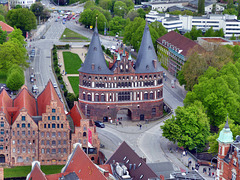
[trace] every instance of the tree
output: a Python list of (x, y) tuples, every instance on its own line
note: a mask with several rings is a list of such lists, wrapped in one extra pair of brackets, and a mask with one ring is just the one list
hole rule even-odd
[(94, 6), (96, 6), (94, 2), (92, 1), (87, 1), (84, 6), (84, 10), (85, 10)]
[(15, 69), (17, 70), (13, 69), (15, 70), (12, 69), (7, 78), (6, 84), (8, 88), (14, 91), (15, 91), (21, 88), (22, 84), (23, 86), (25, 81), (23, 70), (21, 69)]
[(24, 68), (27, 67), (28, 67), (28, 63), (26, 61), (27, 58), (26, 53), (26, 49), (24, 52), (23, 49), (18, 46), (20, 45), (19, 41), (14, 38), (17, 41), (8, 41), (0, 45), (0, 67), (1, 71), (5, 72), (9, 71), (7, 70), (13, 65), (11, 64), (16, 64)]
[(109, 22), (110, 28), (110, 29), (115, 35), (118, 31), (119, 33), (124, 28), (126, 24), (126, 20), (124, 18), (117, 16), (116, 16)]
[(136, 10), (132, 10), (128, 12), (130, 13), (127, 14), (127, 18), (128, 18), (132, 21), (137, 17), (139, 16), (138, 12)]
[(185, 82), (183, 71), (178, 71), (177, 76), (177, 78), (181, 86), (184, 85), (186, 85), (186, 80)]
[(112, 4), (112, 0), (100, 0), (99, 5), (101, 7), (106, 10), (111, 10)]
[(188, 90), (192, 90), (193, 86), (198, 83), (198, 78), (207, 70), (209, 66), (215, 67), (219, 70), (227, 63), (232, 61), (232, 51), (226, 47), (222, 46), (216, 46), (212, 52), (201, 52), (201, 54), (199, 54), (199, 49), (198, 51), (197, 47), (193, 48), (187, 55), (187, 62), (183, 65), (182, 69), (186, 83), (186, 84), (185, 88)]
[(186, 15), (193, 16), (193, 12), (189, 10), (185, 10), (183, 11), (182, 11), (181, 15)]
[(132, 0), (120, 0), (125, 3), (127, 7), (127, 10), (130, 11), (132, 9), (134, 9), (134, 4)]
[(5, 17), (6, 16), (8, 11), (7, 6), (2, 6), (4, 5), (0, 4), (0, 15), (3, 15)]
[(162, 24), (161, 22), (157, 21), (156, 21), (152, 23), (151, 22), (150, 26), (155, 29), (158, 34), (159, 38), (160, 37), (164, 35), (168, 33), (166, 32), (168, 32)]
[(139, 8), (137, 11), (139, 15), (139, 17), (143, 18), (144, 19), (145, 19), (146, 13), (142, 8)]
[(223, 28), (220, 29), (215, 31), (215, 36), (218, 37), (224, 37), (224, 33)]
[(103, 32), (105, 27), (105, 22), (106, 24), (106, 28), (108, 25), (108, 23), (105, 17), (101, 12), (98, 16), (97, 22), (98, 30), (101, 32)]
[(43, 13), (44, 7), (42, 4), (43, 3), (37, 2), (35, 3), (33, 3), (30, 8), (30, 9), (34, 14), (36, 17), (42, 16), (40, 15)]
[(13, 30), (9, 35), (8, 33), (9, 40), (13, 40), (11, 39), (15, 38), (20, 42), (22, 46), (28, 43), (25, 42), (25, 39), (23, 35), (22, 36), (22, 31), (20, 29), (16, 28), (14, 28), (14, 32)]
[(21, 88), (22, 85), (24, 85), (24, 78), (22, 78), (22, 76), (17, 72), (13, 72), (7, 79), (6, 84), (8, 88), (14, 91), (15, 91)]
[(238, 15), (237, 14), (239, 20), (240, 16), (240, 1), (238, 0), (238, 5), (237, 7)]
[(231, 38), (229, 39), (232, 40), (236, 40), (235, 34), (233, 33)]
[(192, 40), (197, 40), (197, 37), (202, 37), (202, 31), (201, 30), (196, 28), (196, 26), (193, 26), (190, 32), (185, 33), (184, 36)]
[(238, 15), (238, 11), (234, 8), (229, 8), (231, 9), (225, 9), (223, 12), (223, 14), (236, 15), (237, 16)]
[(5, 23), (6, 23), (5, 19), (3, 15), (0, 15), (0, 21), (4, 22)]
[(198, 0), (198, 14), (202, 15), (205, 14), (205, 0)]
[(7, 41), (7, 32), (2, 30), (0, 27), (0, 44), (2, 44)]
[(233, 3), (233, 0), (228, 0), (227, 6), (227, 10), (228, 9), (234, 8), (235, 10), (235, 7)]
[(212, 9), (212, 14), (215, 14), (216, 12), (216, 4), (213, 4)]
[(204, 36), (207, 37), (215, 37), (215, 33), (213, 29), (213, 27), (209, 28), (205, 33)]
[(116, 3), (115, 1), (114, 8), (114, 14), (121, 17), (125, 17), (124, 16), (127, 12), (127, 7), (125, 3), (121, 1), (117, 1)]
[(93, 9), (92, 16), (92, 20), (91, 25), (95, 28), (96, 19), (100, 14), (100, 12), (99, 11), (95, 9), (94, 11)]
[(85, 9), (80, 15), (79, 22), (80, 22), (87, 26), (90, 26), (92, 22), (92, 10), (90, 9)]
[(70, 93), (68, 93), (66, 99), (67, 102), (70, 109), (74, 106), (74, 101), (78, 100), (77, 99), (75, 95), (76, 94)]
[(23, 7), (20, 5), (16, 5), (14, 9), (19, 9)]
[(209, 122), (207, 116), (204, 112), (205, 112), (205, 110), (201, 102), (197, 101), (195, 102), (191, 106), (185, 107), (178, 107), (175, 112), (177, 116), (174, 116), (170, 119), (166, 120), (164, 125), (160, 127), (163, 131), (163, 136), (173, 142), (177, 142), (178, 146), (186, 148), (190, 150), (194, 149), (196, 146), (199, 151), (200, 151), (204, 148), (207, 142), (207, 138), (209, 134), (210, 130)]
[(27, 31), (31, 31), (31, 30), (36, 28), (36, 18), (34, 14), (29, 10), (25, 8), (21, 8), (23, 9), (15, 9), (8, 11), (7, 16), (7, 21), (9, 25), (14, 27), (15, 26), (23, 31), (24, 35)]

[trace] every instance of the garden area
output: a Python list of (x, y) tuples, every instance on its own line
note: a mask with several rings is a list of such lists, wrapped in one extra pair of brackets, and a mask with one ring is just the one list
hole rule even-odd
[(78, 55), (78, 54), (73, 53), (69, 52), (63, 52), (64, 63), (65, 67), (65, 71), (69, 74), (77, 74), (79, 73), (78, 70), (81, 66), (82, 62), (82, 61)]
[(64, 42), (70, 41), (68, 42), (73, 41), (88, 41), (90, 40), (86, 37), (67, 28), (66, 28), (63, 33), (60, 39), (62, 41), (66, 41)]
[[(31, 170), (31, 166), (18, 166), (16, 167), (8, 168), (4, 168), (4, 178), (19, 177), (25, 177), (29, 174)], [(51, 174), (53, 174), (60, 173), (62, 168), (65, 166), (63, 165), (41, 165), (41, 169), (46, 175)]]
[(77, 76), (71, 76), (73, 77), (68, 77), (68, 79), (76, 96), (78, 96), (79, 92), (79, 77)]

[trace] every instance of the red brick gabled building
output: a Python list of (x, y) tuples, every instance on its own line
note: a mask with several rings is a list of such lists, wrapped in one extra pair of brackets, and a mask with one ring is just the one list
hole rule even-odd
[(14, 28), (7, 24), (2, 21), (0, 21), (0, 27), (2, 30), (7, 32), (7, 34), (10, 34), (14, 29)]
[(56, 174), (46, 175), (41, 171), (39, 162), (33, 162), (32, 169), (28, 176), (27, 175), (27, 180), (43, 180), (47, 179), (48, 180), (67, 179), (75, 180), (79, 179), (84, 180), (114, 180), (115, 178), (111, 175), (109, 171), (102, 168), (101, 168), (93, 163), (82, 149), (81, 144), (77, 143), (75, 145), (74, 143), (74, 148), (73, 152), (69, 155), (68, 160), (66, 164), (63, 168), (61, 172), (61, 173)]
[(144, 31), (142, 40), (136, 63), (133, 63), (131, 56), (127, 56), (124, 49), (123, 54), (119, 54), (116, 60), (110, 69), (106, 64), (98, 34), (97, 25), (95, 28), (87, 55), (84, 62), (79, 70), (79, 106), (81, 110), (87, 118), (95, 120), (106, 120), (119, 118), (123, 111), (125, 115), (124, 118), (136, 121), (150, 119), (157, 119), (163, 115), (163, 69), (157, 60), (148, 25), (146, 24)]
[(72, 135), (72, 144), (71, 148), (73, 148), (73, 144), (77, 143), (81, 143), (82, 144), (82, 148), (87, 155), (88, 153), (89, 158), (96, 164), (100, 163), (98, 161), (100, 145), (100, 139), (99, 141), (98, 135), (96, 131), (96, 127), (94, 124), (93, 120), (86, 119), (84, 115), (81, 112), (77, 102), (76, 101), (74, 106), (68, 114), (70, 115), (73, 121), (74, 127), (74, 132)]
[(219, 143), (218, 155), (217, 160), (218, 158), (217, 167), (217, 174), (216, 179), (221, 180), (240, 180), (240, 136), (237, 136), (235, 141), (233, 141), (233, 137), (232, 133), (228, 124), (228, 119), (224, 127), (220, 133), (219, 136), (217, 140)]
[[(98, 157), (100, 142), (93, 122), (84, 118), (76, 105), (70, 113), (75, 125), (75, 132), (70, 133), (70, 127), (65, 113), (63, 104), (58, 96), (53, 84), (49, 81), (42, 93), (36, 98), (28, 90), (24, 85), (13, 101), (4, 89), (1, 90), (0, 97), (0, 165), (8, 165), (13, 166), (26, 165), (30, 165), (32, 161), (39, 160), (43, 165), (60, 164), (66, 164), (68, 156), (71, 152), (71, 139), (75, 142), (81, 141), (84, 145), (85, 152), (88, 152), (89, 156), (94, 162), (98, 163)], [(87, 141), (91, 142), (91, 146), (87, 146)]]

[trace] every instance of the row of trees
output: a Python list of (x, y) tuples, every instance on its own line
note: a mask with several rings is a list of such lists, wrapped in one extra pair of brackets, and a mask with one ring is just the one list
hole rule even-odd
[(123, 30), (128, 23), (129, 21), (133, 21), (136, 17), (140, 17), (144, 18), (146, 14), (146, 12), (142, 9), (138, 9), (137, 11), (133, 9), (134, 5), (132, 1), (130, 0), (123, 0), (119, 1), (113, 0), (100, 0), (97, 5), (91, 1), (87, 1), (84, 7), (86, 9), (81, 14), (79, 20), (79, 21), (87, 27), (93, 26), (94, 27), (95, 25), (96, 17), (98, 17), (98, 29), (100, 33), (103, 33), (105, 28), (113, 34), (110, 35), (114, 35), (117, 33), (123, 32)]
[[(1, 29), (0, 32), (0, 41), (1, 39), (0, 46), (0, 66), (1, 72), (7, 74), (7, 81), (6, 83), (8, 88), (12, 90), (17, 90), (24, 84), (25, 80), (24, 74), (23, 71), (27, 66), (28, 68), (28, 64), (26, 61), (28, 57), (27, 55), (27, 51), (25, 47), (26, 42), (24, 41), (24, 37), (22, 36), (22, 32), (20, 29), (14, 28), (16, 29), (7, 36), (5, 31), (4, 33)], [(8, 42), (7, 40), (8, 37)]]

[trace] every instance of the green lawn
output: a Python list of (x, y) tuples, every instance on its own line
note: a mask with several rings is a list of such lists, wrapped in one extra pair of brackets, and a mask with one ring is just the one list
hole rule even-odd
[[(18, 167), (8, 168), (4, 168), (4, 178), (17, 177), (25, 177), (29, 174), (31, 170), (31, 166), (16, 166)], [(65, 166), (63, 165), (51, 165), (45, 166), (47, 165), (41, 165), (41, 170), (46, 174), (53, 174), (60, 173), (62, 168)]]
[(68, 52), (63, 52), (63, 56), (64, 60), (65, 70), (67, 73), (68, 74), (77, 74), (79, 73), (78, 70), (81, 66), (82, 62), (82, 61), (78, 55), (74, 53)]
[(76, 77), (68, 77), (68, 79), (70, 83), (75, 94), (76, 95), (80, 94), (79, 93), (79, 77), (78, 76)]
[(82, 35), (75, 32), (67, 28), (66, 28), (63, 33), (60, 39), (60, 40), (67, 41), (88, 41), (89, 39), (87, 37), (83, 36)]

